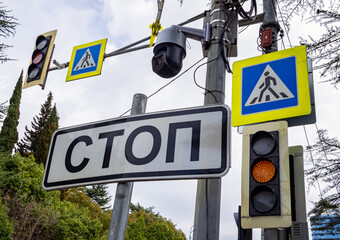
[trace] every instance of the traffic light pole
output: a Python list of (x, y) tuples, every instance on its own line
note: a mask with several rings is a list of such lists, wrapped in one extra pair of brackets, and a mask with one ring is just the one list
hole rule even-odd
[[(126, 229), (129, 212), (129, 208), (130, 206), (133, 187), (133, 182), (122, 182), (117, 184), (116, 193), (112, 213), (110, 225), (109, 229), (108, 240), (125, 240)], [(147, 96), (143, 94), (134, 94), (133, 101), (131, 109), (131, 115), (136, 115), (145, 113), (147, 100)]]
[[(210, 22), (212, 26), (212, 43), (209, 49), (207, 63), (206, 84), (205, 86), (206, 90), (204, 102), (204, 105), (215, 104), (219, 103), (224, 104), (225, 78), (225, 72), (226, 70), (223, 58), (221, 52), (220, 36), (225, 32), (224, 25), (225, 21), (227, 21), (227, 11), (225, 1), (213, 0), (211, 5), (210, 16), (205, 17), (210, 18)], [(193, 237), (194, 240), (219, 240), (220, 209), (221, 189), (221, 178), (215, 178), (213, 179), (200, 179), (197, 184), (196, 203)]]
[[(279, 50), (278, 49), (277, 37), (279, 30), (279, 26), (278, 22), (276, 18), (276, 1), (274, 0), (263, 0), (263, 12), (265, 13), (263, 21), (263, 23), (261, 27), (262, 34), (266, 33), (266, 30), (269, 30), (269, 34), (271, 34), (271, 36), (263, 36), (266, 37), (271, 37), (272, 39), (268, 45), (262, 47), (264, 48), (263, 54), (274, 52)], [(288, 233), (286, 229), (280, 229), (271, 228), (273, 229), (268, 228), (270, 229), (263, 229), (262, 231), (263, 237), (264, 235), (264, 240), (279, 240), (277, 239), (283, 240), (288, 239)], [(262, 38), (263, 41), (265, 41), (265, 38)]]

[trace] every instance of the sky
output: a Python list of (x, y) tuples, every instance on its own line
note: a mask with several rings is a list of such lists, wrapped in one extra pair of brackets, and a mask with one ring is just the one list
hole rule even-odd
[[(0, 103), (9, 100), (21, 71), (26, 75), (36, 37), (40, 34), (57, 29), (53, 58), (62, 63), (70, 61), (73, 47), (79, 45), (102, 39), (107, 38), (106, 54), (150, 35), (149, 25), (154, 22), (157, 12), (157, 0), (132, 0), (128, 1), (112, 0), (61, 0), (57, 1), (39, 0), (24, 1), (20, 0), (3, 0), (2, 4), (18, 19), (19, 24), (15, 36), (0, 41), (13, 46), (7, 52), (8, 56), (16, 60), (0, 64)], [(169, 81), (153, 73), (151, 65), (152, 48), (139, 51), (105, 59), (100, 76), (65, 82), (67, 69), (49, 72), (44, 92), (39, 86), (24, 89), (22, 93), (18, 131), (19, 139), (23, 137), (25, 126), (29, 127), (33, 117), (39, 113), (41, 105), (45, 102), (48, 92), (52, 91), (60, 119), (60, 127), (68, 127), (116, 117), (130, 109), (134, 93), (150, 95)], [(197, 180), (176, 180), (168, 181), (135, 182), (131, 201), (146, 207), (154, 206), (156, 212), (173, 221), (189, 238), (194, 220), (196, 190)], [(220, 225), (220, 239), (237, 239), (237, 229), (233, 216), (240, 204), (242, 136), (237, 133), (237, 128), (232, 128), (231, 157), (231, 168), (227, 175), (222, 178)], [(194, 84), (193, 75), (194, 68), (148, 100), (146, 112), (164, 111), (204, 105), (204, 92)], [(327, 83), (321, 83), (318, 73), (314, 73), (314, 82), (317, 118), (317, 126), (321, 129), (328, 129), (330, 137), (338, 136), (340, 132), (338, 125), (339, 118), (338, 103), (340, 99), (338, 90)], [(161, 21), (163, 28), (180, 23), (209, 9), (209, 1), (184, 0), (182, 6), (179, 1), (166, 0)], [(257, 48), (258, 29), (261, 26), (257, 24), (242, 30), (238, 37), (238, 57), (231, 58), (231, 63), (241, 60), (261, 55)], [(315, 124), (289, 128), (289, 146), (307, 145), (306, 132), (310, 143), (315, 142)], [(303, 24), (298, 16), (288, 32), (292, 47), (299, 46), (300, 37), (315, 36), (316, 32), (323, 31), (317, 26)], [(182, 72), (203, 57), (199, 41), (188, 40), (186, 57), (183, 62)], [(318, 199), (318, 190), (309, 187), (306, 191), (307, 201), (307, 209), (311, 209), (311, 202)], [(225, 103), (231, 107), (231, 89), (232, 75), (226, 73), (226, 93)], [(198, 83), (204, 86), (205, 78), (205, 65), (197, 70), (196, 78)], [(195, 28), (202, 28), (202, 19), (188, 25)], [(110, 194), (114, 197), (116, 184), (109, 184)], [(285, 47), (289, 48), (287, 33), (284, 39)], [(262, 9), (262, 1), (258, 2), (260, 13)], [(258, 230), (254, 239), (260, 239)], [(283, 49), (282, 43), (278, 46)]]

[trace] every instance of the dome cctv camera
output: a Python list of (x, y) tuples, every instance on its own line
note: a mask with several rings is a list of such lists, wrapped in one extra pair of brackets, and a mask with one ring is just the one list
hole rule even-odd
[(182, 66), (182, 62), (186, 55), (186, 38), (184, 34), (180, 31), (174, 27), (171, 27), (159, 32), (155, 45), (153, 52), (155, 53), (152, 59), (152, 68), (155, 73), (164, 78), (170, 78), (176, 76), (181, 70)]

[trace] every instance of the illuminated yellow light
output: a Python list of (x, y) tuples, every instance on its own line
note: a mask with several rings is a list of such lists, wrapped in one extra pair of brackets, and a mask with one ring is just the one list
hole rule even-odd
[(264, 183), (268, 182), (273, 179), (273, 178), (275, 175), (275, 166), (269, 161), (265, 160), (261, 160), (254, 164), (254, 165), (252, 169), (252, 174), (254, 178), (257, 182)]

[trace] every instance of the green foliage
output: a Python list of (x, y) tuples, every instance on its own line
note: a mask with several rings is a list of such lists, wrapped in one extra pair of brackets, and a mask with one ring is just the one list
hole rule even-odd
[(59, 209), (61, 214), (59, 219), (57, 232), (61, 235), (59, 239), (71, 240), (75, 239), (80, 240), (85, 239), (92, 240), (98, 239), (99, 234), (102, 227), (101, 223), (100, 223), (99, 219), (92, 219), (90, 216), (90, 211), (88, 208), (84, 208), (74, 203), (67, 201), (63, 201)]
[[(77, 188), (66, 191), (66, 196), (64, 201), (60, 201), (60, 191), (55, 191), (47, 192), (41, 189), (41, 185), (43, 174), (43, 164), (37, 164), (33, 156), (25, 158), (18, 154), (12, 155), (8, 153), (0, 153), (0, 190), (3, 194), (1, 199), (10, 221), (13, 225), (13, 233), (12, 235), (14, 239), (42, 239), (46, 240), (83, 239), (105, 239), (107, 236), (111, 213), (102, 211), (101, 207), (92, 201), (84, 192), (83, 188)], [(3, 217), (0, 210), (0, 218)], [(4, 226), (5, 222), (2, 226), (0, 223), (0, 228)]]
[(91, 198), (94, 202), (101, 206), (103, 210), (106, 210), (111, 207), (106, 205), (111, 201), (112, 197), (109, 195), (107, 190), (108, 186), (103, 184), (98, 184), (100, 185), (89, 186), (91, 187), (85, 187), (84, 192), (85, 190), (85, 194)]
[(138, 204), (137, 205), (131, 204), (130, 208), (131, 212), (128, 219), (128, 225), (126, 235), (126, 240), (156, 240), (160, 239), (165, 240), (186, 240), (184, 233), (180, 230), (176, 229), (175, 225), (171, 221), (163, 217), (158, 213), (153, 213), (153, 208), (149, 208), (145, 209)]
[(6, 211), (5, 207), (2, 202), (1, 197), (0, 199), (0, 239), (5, 240), (10, 240), (12, 239), (13, 227), (12, 223), (10, 221)]
[[(86, 240), (102, 240), (107, 239), (112, 211), (106, 211), (97, 203), (85, 193), (85, 188), (82, 187), (70, 189), (63, 191), (63, 201), (60, 200), (60, 191), (51, 191), (49, 192), (42, 190), (41, 185), (43, 174), (43, 164), (37, 164), (33, 156), (23, 157), (18, 154), (12, 155), (6, 152), (0, 152), (0, 191), (2, 195), (0, 199), (0, 239), (57, 240), (71, 240), (75, 239)], [(153, 208), (144, 208), (139, 204), (131, 204), (131, 212), (129, 217), (126, 238), (128, 240), (186, 240), (185, 236), (181, 230), (177, 230), (172, 222), (163, 217), (158, 213), (154, 213)]]
[(3, 125), (0, 132), (0, 148), (2, 148), (2, 151), (11, 152), (13, 151), (14, 145), (17, 141), (18, 140), (18, 136), (17, 127), (19, 123), (19, 119), (20, 111), (19, 111), (21, 96), (22, 89), (22, 85), (23, 71), (22, 71), (16, 85), (12, 95), (10, 99), (10, 104), (8, 110), (7, 116), (4, 120)]
[(4, 105), (8, 102), (2, 102), (4, 103), (0, 103), (0, 121), (1, 123), (3, 118), (4, 120), (5, 114), (6, 116), (8, 110), (8, 106)]
[(36, 150), (34, 153), (35, 158), (37, 162), (38, 163), (42, 163), (45, 165), (47, 159), (49, 148), (50, 142), (53, 134), (55, 130), (57, 130), (59, 126), (58, 122), (59, 118), (57, 114), (56, 106), (54, 106), (44, 126), (43, 127), (38, 139)]
[(45, 102), (45, 103), (41, 105), (40, 114), (34, 117), (31, 123), (31, 129), (28, 129), (26, 125), (25, 130), (24, 137), (17, 143), (17, 147), (16, 151), (20, 153), (23, 156), (28, 156), (33, 154), (38, 164), (39, 163), (46, 163), (50, 141), (53, 133), (58, 127), (58, 123), (59, 119), (57, 112), (56, 106), (52, 107), (52, 103), (53, 97), (50, 91)]

